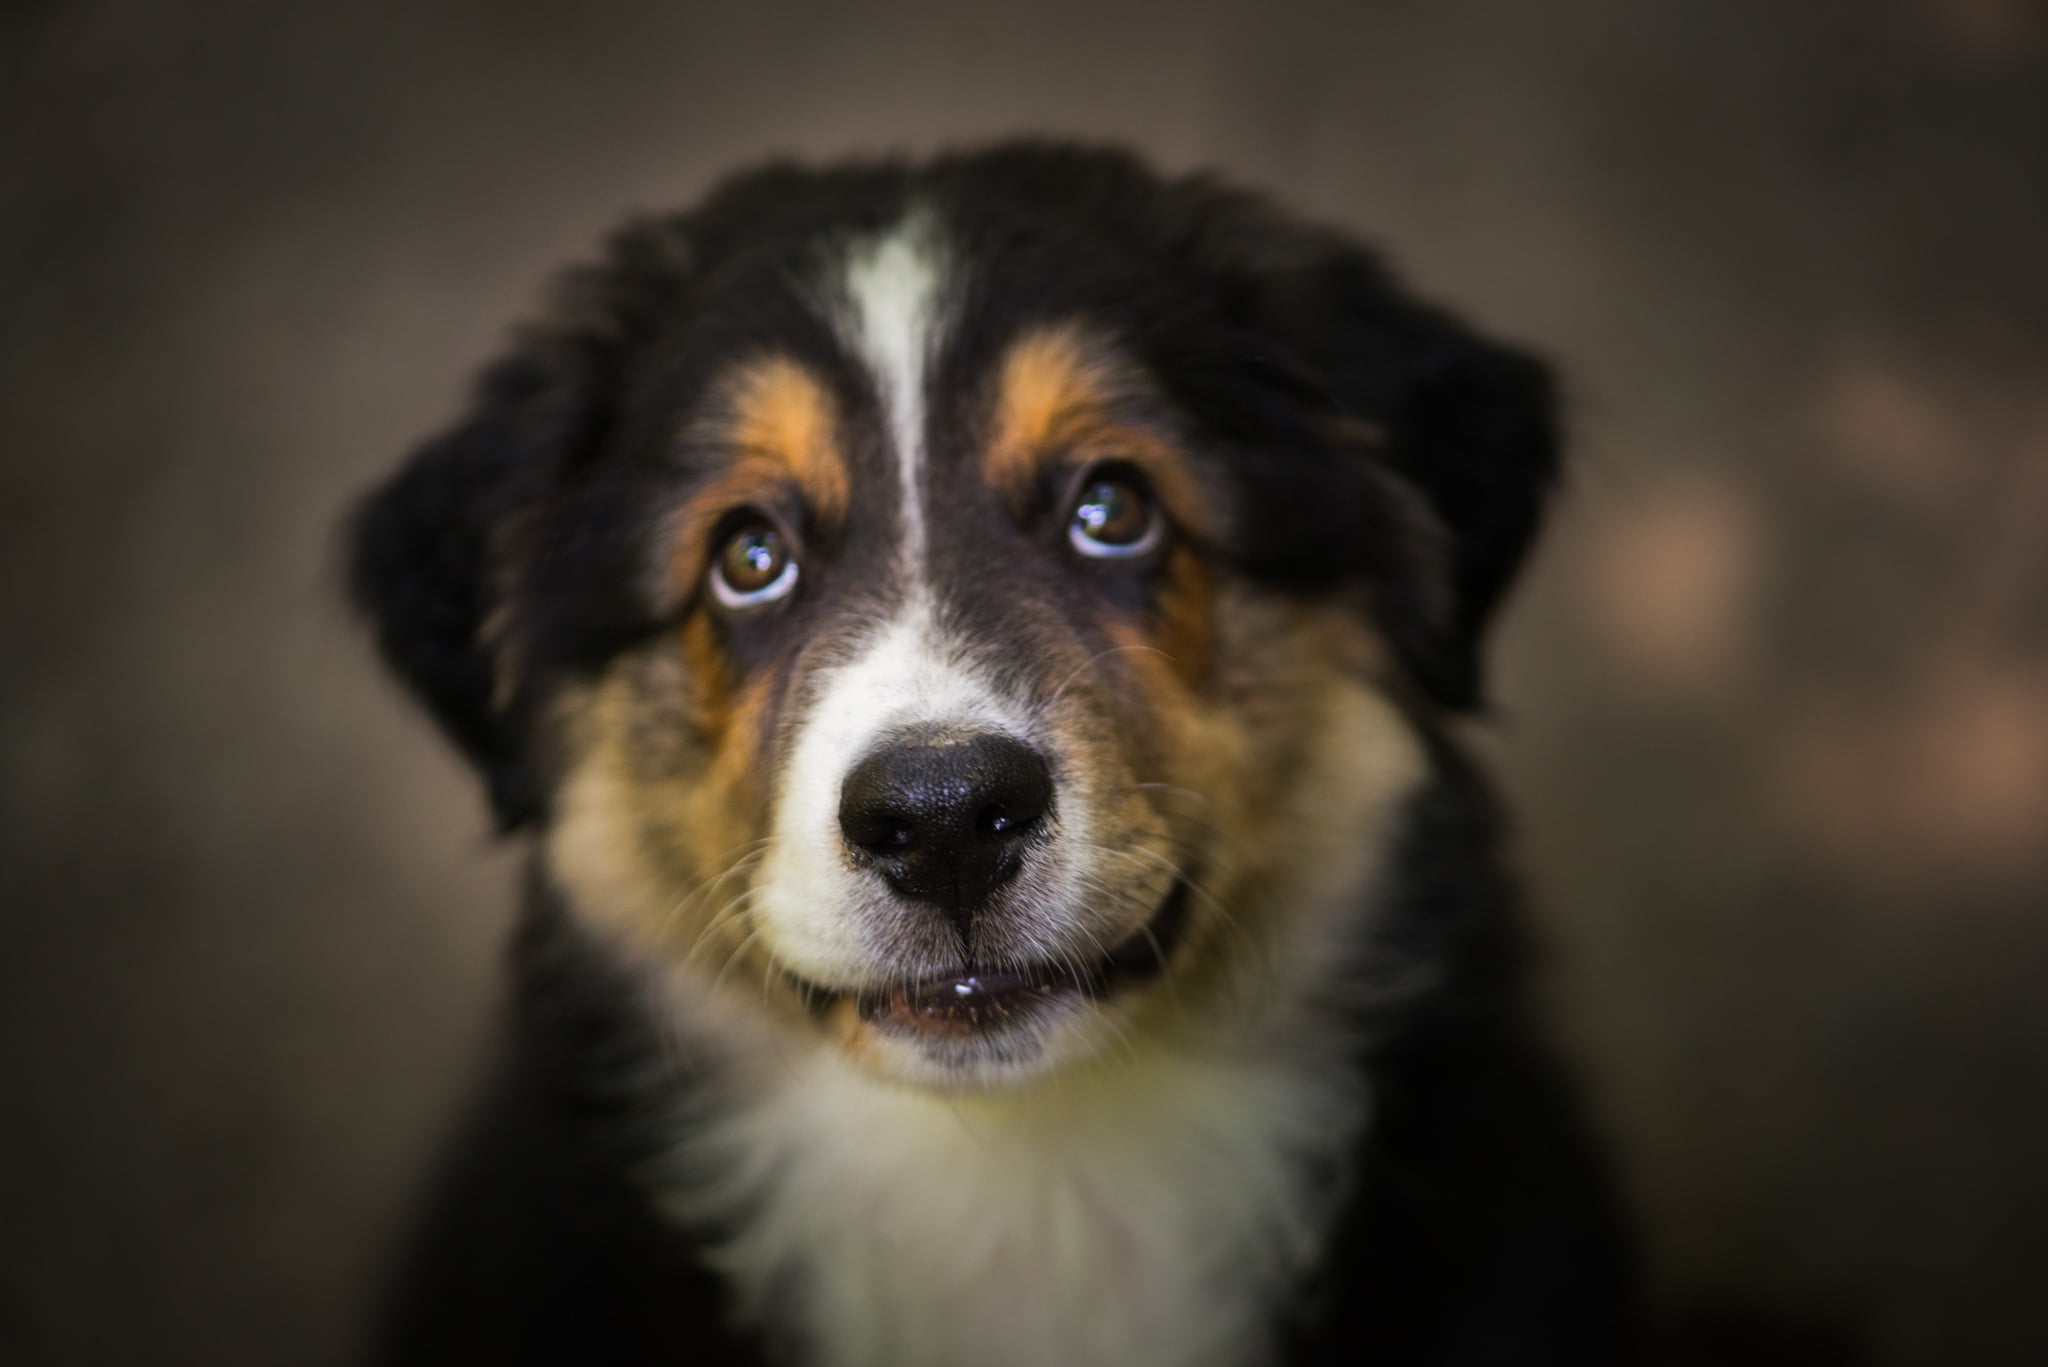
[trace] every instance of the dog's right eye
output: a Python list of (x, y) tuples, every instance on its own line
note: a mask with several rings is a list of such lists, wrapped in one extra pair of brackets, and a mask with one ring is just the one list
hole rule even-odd
[(726, 608), (738, 611), (784, 598), (797, 584), (798, 566), (786, 538), (771, 520), (757, 513), (743, 515), (730, 525), (710, 571), (713, 595)]

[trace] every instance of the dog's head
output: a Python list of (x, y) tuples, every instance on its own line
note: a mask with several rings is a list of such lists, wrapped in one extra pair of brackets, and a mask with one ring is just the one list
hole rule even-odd
[(1032, 1075), (1109, 1043), (1148, 1011), (1221, 1012), (1251, 965), (1328, 952), (1425, 760), (1427, 719), (1477, 704), (1479, 634), (1531, 539), (1555, 463), (1550, 390), (1542, 368), (1408, 299), (1352, 245), (1205, 180), (1164, 182), (1113, 153), (1014, 146), (924, 165), (764, 171), (728, 184), (693, 215), (633, 225), (481, 382), (472, 412), (368, 500), (354, 528), (354, 584), (388, 659), (485, 775), (501, 825), (538, 827), (547, 868), (582, 918), (658, 977), (827, 1041), (883, 1072), (943, 1087)]

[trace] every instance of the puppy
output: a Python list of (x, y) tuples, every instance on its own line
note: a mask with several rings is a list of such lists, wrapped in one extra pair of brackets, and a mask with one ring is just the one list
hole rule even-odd
[(353, 590), (388, 662), (483, 776), (499, 826), (531, 843), (513, 1030), (501, 1074), (421, 1231), (380, 1350), (388, 1361), (883, 1364), (1609, 1363), (1631, 1360), (1635, 1303), (1625, 1242), (1599, 1167), (1529, 1026), (1495, 805), (1448, 730), (1481, 702), (1480, 637), (1532, 540), (1557, 463), (1552, 387), (1542, 366), (1412, 299), (1359, 247), (1206, 178), (1163, 179), (1114, 151), (1014, 144), (934, 160), (762, 169), (727, 182), (692, 213), (631, 223), (482, 378), (469, 413), (370, 496), (352, 524)]

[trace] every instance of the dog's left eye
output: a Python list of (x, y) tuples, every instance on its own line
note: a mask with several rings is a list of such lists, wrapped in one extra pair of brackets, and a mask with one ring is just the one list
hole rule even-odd
[(1070, 520), (1068, 535), (1070, 543), (1084, 555), (1099, 558), (1125, 558), (1146, 554), (1158, 544), (1164, 534), (1165, 514), (1133, 478), (1115, 474), (1092, 476), (1084, 487)]
[(714, 596), (727, 609), (744, 609), (782, 598), (795, 587), (799, 568), (781, 531), (764, 516), (753, 514), (735, 522), (725, 537), (712, 568), (711, 583)]

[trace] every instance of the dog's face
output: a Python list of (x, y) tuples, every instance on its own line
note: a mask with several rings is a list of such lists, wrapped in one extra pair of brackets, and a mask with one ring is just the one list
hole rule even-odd
[(678, 990), (793, 1028), (883, 1073), (934, 1086), (984, 1085), (1037, 1074), (1110, 1045), (1153, 1015), (1216, 1016), (1275, 958), (1327, 951), (1426, 760), (1428, 716), (1472, 702), (1477, 631), (1528, 539), (1552, 457), (1541, 371), (1399, 298), (1353, 250), (1201, 183), (1161, 184), (1118, 157), (1014, 148), (913, 171), (772, 172), (733, 184), (694, 217), (639, 227), (486, 385), (478, 413), (379, 492), (358, 524), (357, 581), (393, 660), (487, 773), (505, 821), (540, 825), (546, 867), (581, 917)]

